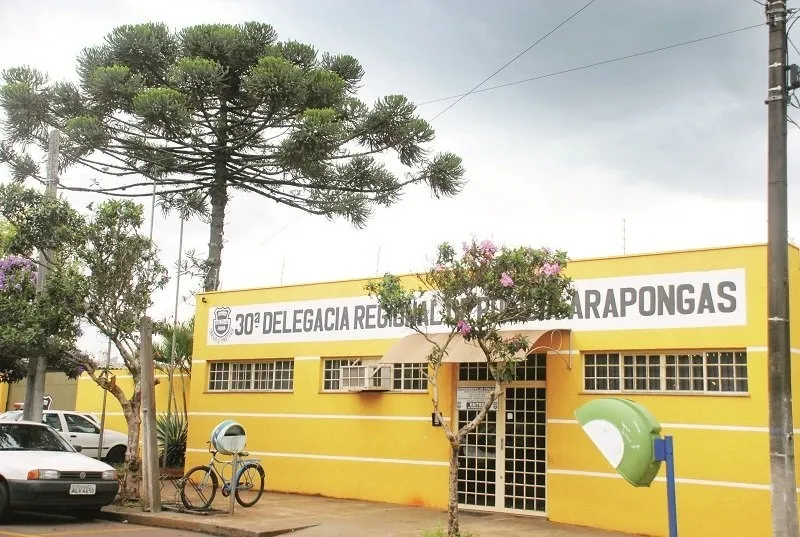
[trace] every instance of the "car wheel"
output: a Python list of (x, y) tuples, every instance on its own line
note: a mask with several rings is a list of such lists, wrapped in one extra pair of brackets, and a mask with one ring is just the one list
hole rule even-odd
[(94, 508), (90, 509), (84, 509), (74, 512), (74, 516), (79, 520), (88, 521), (92, 520), (96, 518), (100, 515), (101, 508)]
[(110, 464), (122, 464), (125, 460), (126, 450), (126, 446), (118, 445), (110, 449), (106, 457), (106, 462)]
[(5, 481), (0, 480), (0, 523), (5, 522), (7, 519), (10, 512), (9, 501), (9, 494), (8, 487)]

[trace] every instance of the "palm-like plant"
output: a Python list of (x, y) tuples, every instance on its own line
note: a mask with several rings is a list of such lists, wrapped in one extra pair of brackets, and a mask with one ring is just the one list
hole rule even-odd
[[(172, 385), (175, 371), (180, 372), (181, 384), (181, 390), (183, 401), (183, 416), (187, 418), (187, 404), (185, 384), (185, 378), (190, 376), (193, 350), (194, 316), (187, 321), (173, 325), (166, 322), (160, 322), (154, 328), (154, 333), (160, 337), (160, 341), (156, 342), (153, 347), (154, 360), (158, 369), (168, 375), (168, 380)], [(167, 406), (177, 408), (177, 402), (174, 389), (172, 392), (172, 398)], [(173, 340), (174, 342), (174, 356), (173, 353)]]
[[(173, 414), (162, 414), (157, 417), (156, 427), (158, 447), (161, 459), (165, 461), (165, 468), (182, 468), (184, 464), (187, 439), (187, 421), (182, 415), (175, 413)], [(164, 457), (164, 452), (166, 448), (166, 457)]]

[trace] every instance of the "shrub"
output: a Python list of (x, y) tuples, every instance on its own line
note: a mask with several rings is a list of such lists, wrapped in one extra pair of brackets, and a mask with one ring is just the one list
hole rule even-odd
[(179, 413), (171, 413), (158, 415), (156, 424), (159, 455), (159, 460), (163, 462), (164, 452), (165, 441), (167, 445), (167, 456), (166, 467), (173, 468), (181, 468), (184, 466), (187, 441), (187, 423), (183, 416)]

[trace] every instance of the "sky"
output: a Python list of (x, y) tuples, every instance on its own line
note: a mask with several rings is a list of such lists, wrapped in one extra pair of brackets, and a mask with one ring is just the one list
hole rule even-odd
[[(469, 183), (459, 196), (437, 201), (423, 185), (407, 190), (401, 202), (376, 213), (363, 231), (344, 222), (308, 215), (247, 194), (235, 193), (227, 209), (221, 290), (374, 276), (386, 272), (408, 272), (427, 267), (438, 242), (490, 238), (501, 244), (545, 246), (567, 250), (571, 259), (741, 244), (766, 241), (766, 138), (767, 34), (762, 6), (752, 0), (644, 2), (632, 0), (598, 0), (486, 83), (484, 87), (501, 85), (760, 24), (757, 28), (656, 53), (469, 95), (431, 122), (437, 134), (432, 148), (461, 155)], [(438, 99), (462, 95), (586, 4), (587, 0), (500, 0), (491, 3), (474, 0), (302, 0), (169, 0), (39, 0), (35, 2), (0, 2), (0, 70), (19, 65), (36, 66), (55, 80), (75, 79), (75, 59), (83, 47), (99, 44), (114, 26), (159, 20), (176, 29), (200, 23), (261, 21), (272, 24), (280, 38), (310, 43), (319, 50), (356, 56), (366, 72), (360, 96), (367, 103), (387, 94), (402, 93), (419, 104), (419, 114), (430, 120), (455, 101)], [(178, 255), (179, 219), (156, 212), (154, 236), (164, 264), (173, 267), (170, 285), (156, 296), (150, 316), (171, 320), (176, 293), (175, 265)], [(794, 187), (800, 128), (789, 125), (789, 236), (800, 238), (800, 196)], [(208, 228), (200, 221), (187, 222), (183, 250), (207, 251)], [(191, 317), (197, 281), (181, 280), (178, 320)], [(80, 343), (92, 354), (106, 349), (102, 338), (88, 329)], [(74, 169), (60, 177), (65, 183), (87, 181), (87, 171)], [(98, 197), (65, 192), (65, 197), (81, 208)]]

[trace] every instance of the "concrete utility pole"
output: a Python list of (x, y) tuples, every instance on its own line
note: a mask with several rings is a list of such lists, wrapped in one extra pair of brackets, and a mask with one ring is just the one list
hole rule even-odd
[(143, 455), (143, 478), (142, 497), (144, 510), (156, 513), (161, 511), (158, 446), (157, 447), (154, 387), (155, 386), (152, 341), (152, 320), (146, 316), (141, 319), (140, 336), (140, 357), (141, 379)]
[[(29, 359), (26, 383), (26, 391), (23, 412), (23, 419), (38, 422), (42, 421), (47, 362), (45, 356)], [(59, 130), (53, 129), (49, 134), (46, 196), (53, 198), (57, 196), (60, 135)], [(53, 251), (39, 251), (39, 263), (37, 269), (36, 291), (38, 296), (44, 293), (48, 269), (53, 256)]]
[(799, 535), (793, 436), (789, 307), (787, 199), (787, 127), (788, 81), (786, 20), (787, 9), (785, 0), (767, 0), (765, 4), (766, 19), (769, 31), (768, 88), (766, 103), (768, 107), (768, 372), (772, 522), (774, 537), (795, 537)]
[[(102, 458), (102, 453), (104, 442), (105, 423), (108, 391), (107, 389), (103, 390), (103, 395), (101, 415), (99, 440), (98, 449), (98, 456)], [(106, 361), (104, 371), (104, 378), (108, 383), (112, 344), (110, 337), (108, 340)]]

